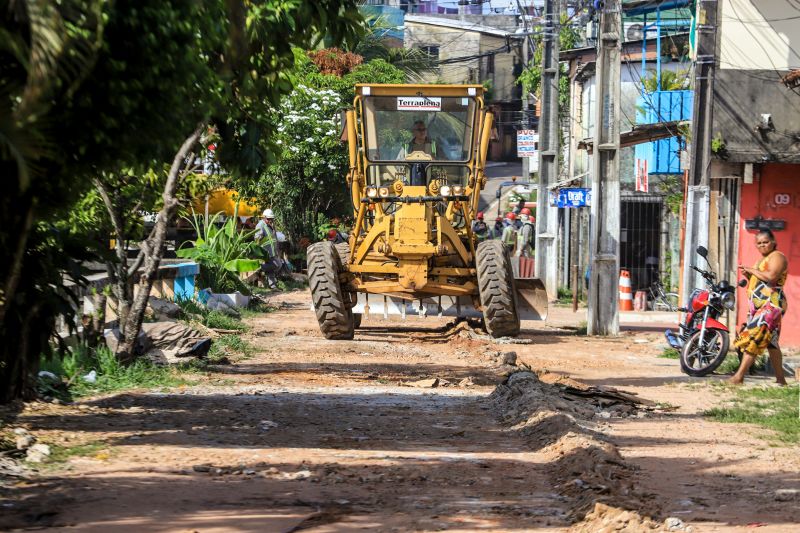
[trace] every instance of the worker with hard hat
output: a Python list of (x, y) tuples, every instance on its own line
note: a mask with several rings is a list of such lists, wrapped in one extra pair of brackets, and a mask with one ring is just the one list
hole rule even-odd
[(533, 253), (535, 240), (535, 220), (532, 216), (529, 208), (526, 207), (521, 209), (519, 218), (522, 224), (517, 235), (517, 239), (516, 256), (533, 257)]
[(495, 224), (490, 230), (490, 239), (501, 239), (504, 227), (503, 221), (503, 217), (498, 216), (495, 220)]
[(485, 240), (489, 238), (489, 229), (487, 225), (484, 220), (484, 216), (483, 212), (478, 212), (476, 216), (476, 220), (472, 221), (472, 231), (475, 236), (479, 242)]
[(502, 233), (501, 239), (509, 253), (513, 253), (517, 242), (517, 232), (515, 224), (516, 215), (512, 212), (507, 213), (504, 221), (505, 227)]
[(331, 242), (335, 245), (335, 244), (346, 243), (348, 240), (348, 235), (336, 228), (329, 228), (327, 235), (327, 240)]
[(279, 258), (278, 241), (278, 233), (275, 227), (275, 217), (273, 211), (267, 207), (262, 213), (262, 219), (257, 224), (254, 238), (261, 246), (265, 254), (265, 261), (261, 266), (261, 270), (265, 273), (267, 286), (271, 288), (277, 288), (276, 277), (283, 267), (283, 261)]

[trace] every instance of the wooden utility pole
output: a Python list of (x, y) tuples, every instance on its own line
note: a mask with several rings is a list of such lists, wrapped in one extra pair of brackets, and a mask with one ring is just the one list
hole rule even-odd
[(617, 335), (619, 331), (618, 298), (620, 221), (620, 183), (619, 170), (620, 134), (620, 96), (621, 76), (620, 65), (621, 43), (621, 0), (607, 0), (600, 15), (596, 80), (595, 129), (593, 137), (592, 180), (592, 197), (590, 226), (591, 270), (588, 298), (587, 334), (592, 335)]
[(696, 247), (700, 245), (708, 246), (708, 219), (710, 194), (709, 185), (710, 147), (712, 136), (713, 91), (716, 59), (716, 33), (719, 4), (717, 0), (699, 0), (697, 4), (696, 20), (697, 26), (696, 55), (694, 77), (694, 95), (690, 152), (690, 163), (686, 201), (686, 220), (681, 287), (681, 301), (688, 301), (689, 292), (702, 281), (691, 267), (696, 261)]
[(559, 126), (559, 88), (559, 32), (561, 0), (545, 0), (545, 23), (543, 37), (541, 86), (541, 114), (539, 126), (539, 179), (537, 199), (535, 260), (536, 264), (536, 276), (543, 281), (549, 300), (557, 299), (558, 259), (558, 249), (556, 236), (558, 232), (557, 208), (549, 205), (549, 190), (558, 180)]

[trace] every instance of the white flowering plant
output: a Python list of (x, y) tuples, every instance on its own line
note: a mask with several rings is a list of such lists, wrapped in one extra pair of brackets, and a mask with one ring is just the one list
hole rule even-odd
[(237, 190), (246, 196), (257, 198), (264, 207), (270, 207), (276, 212), (280, 228), (296, 243), (303, 237), (316, 238), (320, 217), (346, 216), (352, 214), (352, 207), (346, 180), (349, 165), (346, 145), (340, 142), (342, 128), (340, 111), (352, 105), (355, 84), (360, 82), (381, 83), (402, 83), (404, 78), (403, 72), (380, 59), (361, 64), (345, 75), (322, 74), (303, 51), (296, 50), (295, 57), (294, 90), (282, 99), (279, 106), (270, 111), (269, 121), (271, 134), (265, 141), (274, 157), (257, 180), (238, 179)]

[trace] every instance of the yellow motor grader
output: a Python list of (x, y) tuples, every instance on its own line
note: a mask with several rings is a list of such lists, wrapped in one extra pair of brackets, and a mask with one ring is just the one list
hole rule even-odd
[(353, 109), (346, 111), (345, 134), (349, 150), (350, 169), (347, 179), (353, 205), (355, 222), (347, 243), (318, 242), (307, 249), (308, 273), (314, 308), (322, 332), (327, 339), (351, 339), (364, 314), (472, 317), (483, 318), (488, 333), (494, 337), (518, 335), (521, 319), (545, 319), (548, 297), (539, 279), (515, 279), (510, 256), (500, 239), (478, 241), (471, 228), (478, 209), (479, 195), (486, 182), (484, 170), (494, 116), (484, 108), (482, 85), (383, 85), (358, 84)]

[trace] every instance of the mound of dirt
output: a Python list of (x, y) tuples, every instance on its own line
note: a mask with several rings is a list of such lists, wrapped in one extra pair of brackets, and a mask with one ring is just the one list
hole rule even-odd
[(592, 511), (579, 523), (570, 528), (570, 533), (609, 533), (621, 531), (628, 533), (651, 533), (655, 531), (669, 531), (662, 524), (641, 516), (637, 513), (599, 503), (597, 503)]
[(572, 502), (572, 520), (580, 520), (600, 502), (625, 508), (654, 510), (652, 503), (636, 492), (631, 479), (633, 468), (625, 463), (613, 443), (594, 428), (593, 418), (615, 406), (620, 406), (619, 414), (648, 408), (637, 397), (612, 389), (591, 387), (575, 382), (566, 384), (553, 380), (548, 384), (531, 371), (519, 371), (509, 376), (489, 397), (490, 406), (501, 421), (510, 426), (510, 430), (527, 437), (532, 449), (541, 453), (547, 461), (549, 473), (558, 491)]

